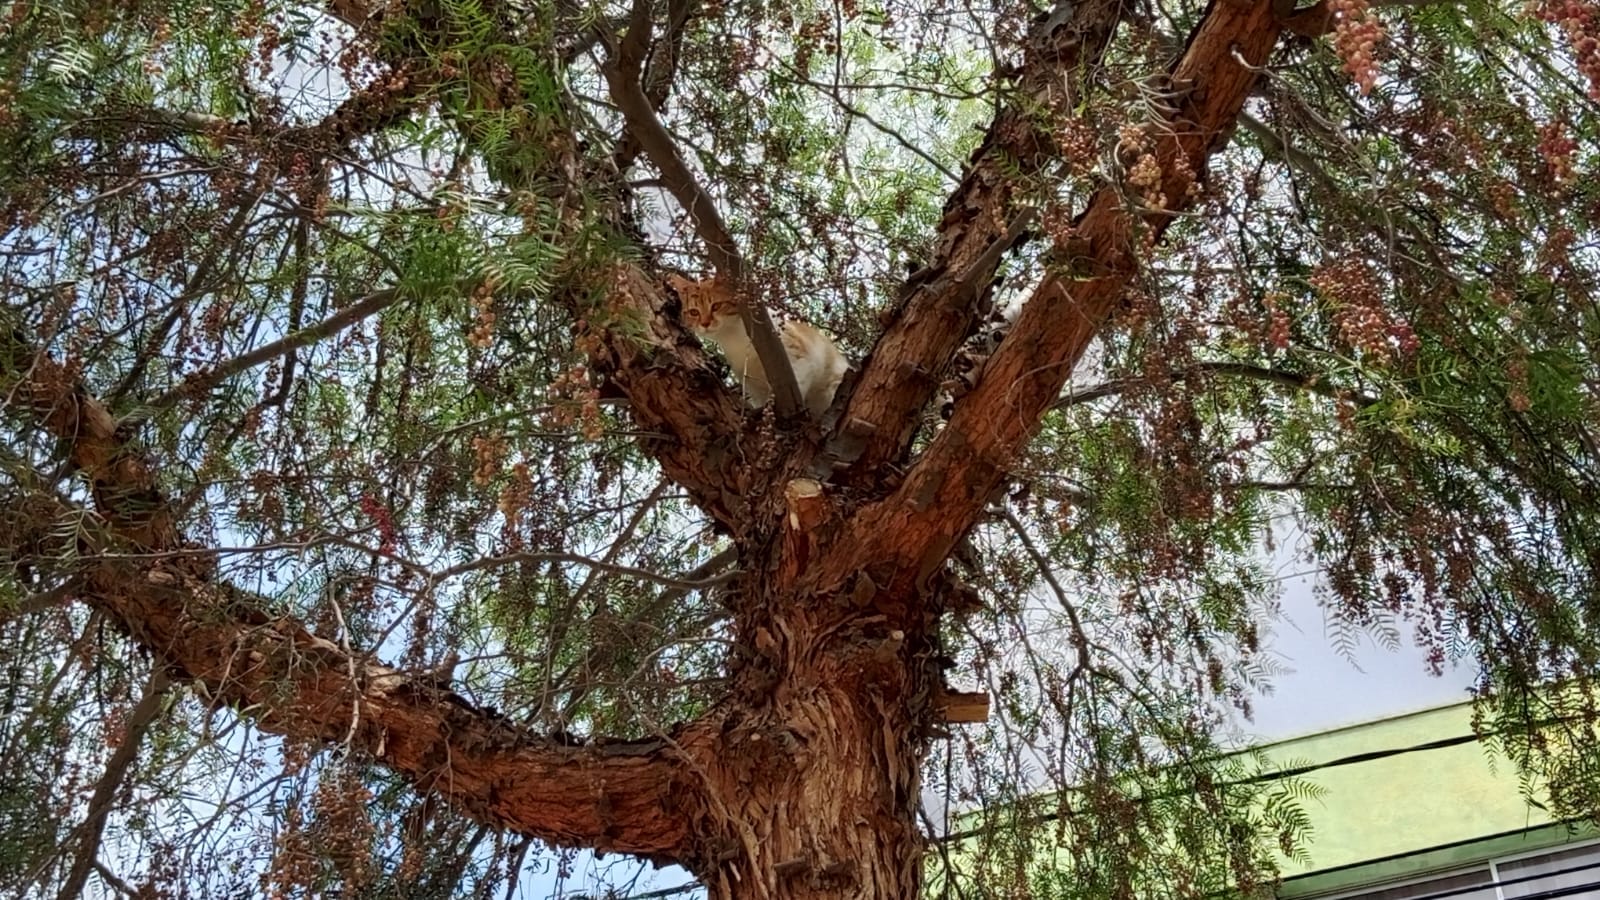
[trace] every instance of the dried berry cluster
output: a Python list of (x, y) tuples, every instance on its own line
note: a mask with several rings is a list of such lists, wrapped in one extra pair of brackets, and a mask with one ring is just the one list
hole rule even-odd
[(1539, 0), (1530, 11), (1546, 22), (1559, 25), (1569, 39), (1577, 67), (1587, 78), (1590, 86), (1588, 94), (1591, 99), (1600, 100), (1600, 4), (1592, 0)]
[(471, 441), (475, 464), (472, 477), (474, 484), (480, 487), (485, 486), (499, 474), (507, 451), (507, 445), (503, 432), (496, 431), (476, 436)]
[(379, 535), (379, 552), (392, 555), (397, 550), (397, 531), (391, 509), (371, 493), (362, 495), (359, 503), (362, 513), (369, 519)]
[(1289, 314), (1281, 305), (1288, 299), (1280, 293), (1267, 294), (1263, 300), (1268, 312), (1268, 324), (1266, 336), (1266, 342), (1273, 348), (1280, 351), (1288, 350), (1291, 342), (1291, 322)]
[(519, 461), (512, 466), (510, 479), (502, 489), (498, 504), (499, 510), (505, 519), (508, 526), (515, 522), (523, 509), (527, 508), (532, 498), (533, 486), (528, 464), (524, 461)]
[(1419, 349), (1420, 343), (1410, 324), (1402, 317), (1391, 313), (1383, 307), (1381, 284), (1359, 260), (1344, 258), (1323, 265), (1312, 276), (1311, 283), (1320, 293), (1334, 303), (1333, 317), (1343, 343), (1375, 360), (1385, 359), (1395, 355), (1410, 356)]
[(1129, 123), (1119, 129), (1118, 157), (1123, 160), (1134, 159), (1127, 169), (1126, 181), (1137, 193), (1146, 206), (1156, 209), (1167, 208), (1167, 199), (1162, 190), (1162, 171), (1155, 153), (1154, 141), (1143, 127)]
[(551, 381), (550, 389), (556, 400), (551, 406), (545, 420), (550, 427), (563, 428), (576, 424), (586, 440), (597, 441), (604, 435), (605, 427), (599, 404), (599, 391), (589, 381), (587, 368), (580, 363)]
[(1349, 73), (1363, 95), (1370, 93), (1376, 82), (1377, 68), (1374, 59), (1374, 50), (1384, 34), (1382, 26), (1370, 11), (1368, 0), (1331, 0), (1330, 5), (1334, 14), (1333, 44), (1337, 53), (1344, 62), (1344, 68)]
[(1553, 178), (1558, 184), (1569, 181), (1574, 175), (1575, 154), (1578, 147), (1577, 141), (1569, 136), (1563, 123), (1559, 121), (1553, 121), (1539, 128), (1540, 139), (1536, 149)]
[(480, 284), (474, 289), (471, 299), (473, 314), (473, 326), (468, 339), (473, 346), (485, 350), (492, 345), (496, 318), (492, 285), (487, 281)]

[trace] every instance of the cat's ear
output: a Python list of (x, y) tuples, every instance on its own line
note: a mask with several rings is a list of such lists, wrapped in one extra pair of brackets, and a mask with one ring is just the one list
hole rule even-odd
[(686, 289), (691, 287), (696, 283), (688, 279), (674, 273), (669, 273), (666, 278), (668, 286), (682, 297), (687, 297)]

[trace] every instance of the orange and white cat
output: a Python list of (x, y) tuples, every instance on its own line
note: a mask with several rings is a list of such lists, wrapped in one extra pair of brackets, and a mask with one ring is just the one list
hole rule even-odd
[[(717, 344), (738, 379), (747, 402), (753, 408), (761, 408), (771, 399), (772, 388), (741, 318), (737, 299), (719, 278), (695, 281), (671, 274), (667, 280), (682, 300), (682, 319), (693, 331)], [(848, 367), (847, 361), (828, 336), (806, 322), (794, 320), (783, 324), (780, 337), (793, 370), (804, 403), (813, 418), (819, 420), (831, 404), (836, 391)]]

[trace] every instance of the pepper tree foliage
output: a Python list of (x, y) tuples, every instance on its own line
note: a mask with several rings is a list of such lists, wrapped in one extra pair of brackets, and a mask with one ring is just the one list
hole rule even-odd
[[(606, 289), (615, 264), (706, 275), (708, 249), (609, 95), (602, 68), (635, 11), (621, 3), (448, 1), (423, 4), (62, 0), (0, 5), (0, 255), (4, 292), (0, 641), (4, 647), (0, 885), (42, 895), (91, 886), (171, 895), (487, 896), (538, 892), (548, 847), (443, 805), (360, 753), (290, 736), (272, 709), (232, 709), (151, 663), (162, 651), (78, 599), (95, 560), (141, 558), (105, 502), (26, 391), (46, 359), (105, 407), (160, 486), (163, 514), (238, 601), (449, 688), (541, 733), (655, 735), (717, 701), (732, 640), (722, 593), (738, 578), (726, 538), (656, 465), (659, 444), (588, 366), (602, 336), (647, 334)], [(968, 835), (932, 844), (929, 889), (964, 895), (1189, 896), (1271, 879), (1278, 853), (1316, 855), (1296, 803), (1315, 786), (1252, 781), (1264, 762), (1220, 756), (1216, 736), (1270, 674), (1260, 640), (1277, 589), (1267, 564), (1275, 539), (1299, 533), (1337, 638), (1410, 624), (1437, 667), (1462, 656), (1479, 668), (1482, 725), (1562, 816), (1600, 813), (1600, 759), (1589, 740), (1600, 628), (1600, 309), (1595, 305), (1600, 6), (1590, 1), (1332, 3), (1295, 11), (1239, 122), (1191, 197), (1162, 197), (1154, 126), (1183, 89), (1160, 78), (1207, 5), (1126, 3), (1103, 55), (1059, 77), (1082, 85), (1071, 108), (1025, 108), (1055, 144), (1044, 169), (1002, 164), (1036, 213), (1003, 261), (988, 301), (1004, 311), (1070, 254), (1085, 197), (1110, 183), (1134, 206), (1191, 207), (1159, 240), (1135, 237), (1140, 271), (956, 564), (983, 602), (942, 625), (952, 684), (992, 691), (990, 718), (934, 742), (924, 771), (929, 828)], [(641, 86), (694, 175), (719, 207), (768, 308), (822, 325), (859, 361), (931, 247), (945, 199), (997, 111), (1019, 101), (1014, 81), (1029, 34), (1059, 15), (1025, 3), (659, 3)], [(956, 404), (995, 340), (1017, 340), (1000, 316), (945, 374)], [(940, 398), (919, 425), (924, 441), (943, 428)]]

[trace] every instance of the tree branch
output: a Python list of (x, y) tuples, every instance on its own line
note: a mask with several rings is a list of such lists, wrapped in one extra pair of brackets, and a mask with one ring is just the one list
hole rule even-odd
[(641, 84), (640, 69), (650, 30), (650, 0), (635, 0), (628, 33), (613, 51), (611, 59), (602, 67), (612, 99), (624, 116), (627, 129), (660, 173), (668, 190), (688, 214), (715, 267), (736, 289), (742, 298), (741, 317), (772, 387), (778, 410), (781, 416), (792, 417), (803, 408), (793, 370), (777, 331), (765, 307), (752, 296), (745, 262), (711, 195), (697, 182), (656, 113)]
[(1122, 7), (1120, 0), (1086, 0), (1071, 7), (1065, 22), (1042, 16), (1036, 23), (1018, 85), (1019, 98), (999, 113), (970, 161), (963, 178), (946, 203), (929, 264), (912, 275), (901, 288), (898, 312), (867, 358), (828, 454), (835, 460), (851, 463), (842, 480), (877, 480), (883, 464), (901, 458), (910, 447), (922, 410), (938, 390), (944, 368), (975, 328), (983, 312), (980, 304), (1004, 254), (1023, 239), (1034, 212), (1024, 205), (1028, 177), (1039, 175), (1057, 152), (1054, 139), (1036, 124), (1041, 110), (1074, 108), (1081, 72), (1093, 70), (1115, 30)]
[(1009, 334), (988, 362), (976, 387), (957, 403), (952, 417), (893, 495), (863, 511), (854, 524), (853, 539), (839, 542), (836, 552), (845, 556), (822, 569), (850, 573), (862, 567), (905, 589), (933, 575), (957, 540), (972, 526), (1044, 414), (1056, 401), (1076, 363), (1117, 304), (1136, 268), (1135, 239), (1156, 240), (1189, 200), (1210, 155), (1224, 145), (1260, 69), (1276, 44), (1279, 30), (1270, 1), (1216, 0), (1188, 42), (1186, 50), (1170, 74), (1170, 83), (1184, 90), (1174, 97), (1174, 109), (1156, 137), (1155, 159), (1163, 175), (1159, 190), (1173, 206), (1133, 208), (1114, 185), (1100, 189), (1075, 223), (1073, 244), (1057, 248), (1062, 260), (1028, 299)]
[(345, 744), (408, 777), (423, 791), (435, 791), (474, 818), (554, 843), (636, 854), (663, 861), (682, 859), (687, 845), (693, 784), (667, 741), (605, 742), (572, 748), (546, 739), (429, 682), (348, 652), (289, 618), (269, 614), (241, 592), (167, 569), (97, 561), (87, 566), (85, 600), (173, 663), (175, 675), (216, 701), (251, 714), (262, 729), (289, 737)]
[[(270, 613), (260, 598), (212, 581), (207, 561), (187, 554), (148, 464), (122, 440), (108, 411), (46, 354), (30, 350), (13, 330), (0, 346), (0, 373), (48, 433), (65, 443), (71, 463), (90, 477), (105, 530), (76, 528), (82, 577), (80, 597), (166, 661), (169, 674), (221, 702), (253, 715), (262, 729), (293, 738), (337, 742), (368, 755), (450, 801), (475, 818), (548, 841), (637, 854), (657, 861), (680, 861), (689, 853), (693, 811), (703, 808), (683, 760), (688, 748), (706, 746), (711, 732), (691, 727), (659, 740), (567, 746), (543, 738), (428, 681), (380, 664), (312, 633), (292, 618)], [(117, 558), (116, 544), (131, 542), (141, 550), (174, 554), (151, 562)], [(41, 541), (55, 523), (34, 519)], [(63, 509), (68, 521), (83, 521), (82, 510)]]
[(588, 356), (594, 370), (605, 377), (602, 394), (627, 398), (633, 420), (643, 429), (661, 436), (641, 439), (642, 448), (657, 460), (666, 475), (685, 489), (712, 518), (733, 528), (748, 509), (749, 463), (739, 445), (744, 414), (738, 397), (725, 388), (704, 362), (700, 346), (680, 323), (666, 315), (664, 287), (634, 266), (623, 264), (613, 270), (610, 291), (627, 302), (629, 312), (644, 324), (643, 336), (609, 328), (598, 333), (602, 340)]
[(58, 893), (59, 900), (73, 900), (81, 896), (89, 874), (97, 861), (101, 840), (114, 798), (128, 770), (136, 759), (145, 735), (159, 714), (170, 683), (158, 661), (153, 667), (143, 694), (128, 716), (120, 743), (108, 762), (90, 800), (85, 820), (76, 830), (77, 854), (67, 878)]
[[(1173, 383), (1203, 375), (1217, 375), (1262, 381), (1306, 391), (1337, 400), (1348, 400), (1358, 406), (1365, 407), (1376, 403), (1378, 399), (1327, 383), (1320, 374), (1305, 374), (1235, 362), (1214, 361), (1198, 363), (1187, 368), (1166, 373), (1164, 377)], [(1150, 383), (1150, 378), (1133, 377), (1112, 380), (1068, 393), (1051, 405), (1051, 410), (1059, 410), (1118, 394), (1136, 385)]]
[(330, 337), (348, 327), (388, 308), (401, 299), (400, 291), (388, 289), (375, 292), (315, 324), (286, 335), (282, 338), (230, 359), (208, 370), (191, 375), (180, 384), (144, 405), (145, 415), (167, 409), (186, 398), (203, 395), (235, 375)]
[(696, 576), (703, 566), (682, 577), (667, 576), (651, 571), (572, 553), (550, 552), (518, 552), (474, 560), (431, 574), (431, 580), (441, 581), (474, 571), (522, 562), (560, 562), (586, 566), (592, 571), (624, 576), (685, 592), (701, 590), (723, 584), (740, 573), (736, 570), (709, 576)]

